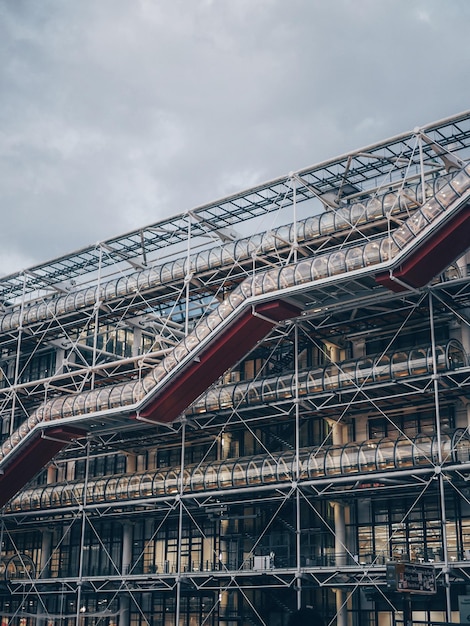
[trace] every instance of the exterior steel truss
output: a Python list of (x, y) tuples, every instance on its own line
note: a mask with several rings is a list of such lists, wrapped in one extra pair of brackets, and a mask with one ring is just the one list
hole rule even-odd
[[(2, 522), (0, 616), (22, 624), (225, 624), (283, 624), (296, 606), (315, 602), (337, 626), (357, 626), (379, 617), (395, 625), (406, 612), (402, 597), (387, 590), (386, 563), (404, 559), (434, 567), (439, 585), (435, 602), (440, 603), (442, 621), (456, 618), (456, 594), (464, 591), (470, 576), (470, 438), (468, 433), (470, 366), (470, 287), (465, 253), (470, 243), (466, 163), (470, 157), (470, 112), (465, 113), (275, 180), (0, 280), (3, 308), (0, 318), (3, 438), (1, 466), (12, 481), (27, 467), (15, 464), (45, 414), (43, 433), (27, 451), (48, 466), (27, 484), (5, 495)], [(241, 342), (244, 326), (228, 337), (230, 368), (217, 350), (208, 359), (209, 339), (197, 329), (232, 328), (239, 309), (260, 333), (254, 341)], [(184, 374), (187, 364), (209, 363), (212, 375), (183, 378), (176, 406), (173, 393), (159, 405), (160, 383)], [(55, 458), (40, 457), (44, 438)], [(265, 226), (271, 214), (287, 226)], [(269, 303), (281, 301), (282, 315)], [(425, 610), (413, 599), (415, 612)]]

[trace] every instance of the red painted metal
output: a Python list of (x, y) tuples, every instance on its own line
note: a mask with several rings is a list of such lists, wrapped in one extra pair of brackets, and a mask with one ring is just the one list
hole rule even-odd
[(66, 426), (56, 426), (35, 433), (23, 442), (18, 453), (2, 467), (4, 473), (0, 475), (0, 506), (6, 505), (7, 501), (12, 497), (48, 463), (56, 454), (73, 440), (83, 437), (86, 433), (82, 429)]
[(160, 423), (169, 423), (173, 421), (200, 395), (231, 366), (246, 354), (258, 341), (264, 337), (277, 322), (298, 316), (300, 312), (299, 308), (287, 302), (280, 300), (275, 300), (257, 305), (254, 313), (251, 308), (244, 311), (198, 355), (198, 360), (192, 360), (175, 376), (166, 385), (139, 414), (146, 419)]
[(400, 266), (392, 271), (392, 277), (389, 272), (378, 273), (375, 278), (378, 283), (395, 292), (406, 291), (408, 285), (412, 288), (418, 288), (427, 284), (436, 276), (445, 270), (450, 264), (470, 247), (470, 204), (467, 204), (450, 220), (434, 233), (420, 246), (413, 250)]

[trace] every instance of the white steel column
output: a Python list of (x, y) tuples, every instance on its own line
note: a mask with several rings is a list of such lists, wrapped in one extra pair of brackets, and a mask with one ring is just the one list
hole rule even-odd
[(175, 497), (175, 503), (177, 503), (179, 512), (178, 523), (178, 532), (177, 559), (176, 588), (175, 586), (176, 596), (176, 608), (175, 623), (176, 625), (180, 624), (181, 600), (181, 582), (182, 562), (181, 564), (182, 555), (183, 523), (183, 499), (182, 497), (184, 489), (184, 472), (185, 450), (185, 432), (186, 422), (184, 417), (183, 419), (181, 437), (181, 460), (179, 492)]
[[(132, 558), (132, 525), (129, 523), (124, 523), (123, 526), (122, 551), (122, 574), (124, 579), (129, 575)], [(129, 626), (130, 622), (130, 599), (128, 594), (122, 593), (119, 597), (119, 626)]]
[[(89, 477), (90, 444), (88, 439), (86, 446), (86, 453), (85, 476), (82, 502), (80, 506), (81, 518), (81, 533), (80, 542), (79, 561), (77, 585), (76, 623), (76, 624), (80, 624), (80, 619), (82, 615), (82, 595), (83, 573), (83, 559), (85, 538), (86, 520), (87, 494), (87, 488)], [(84, 607), (86, 611), (86, 606), (84, 606)]]
[[(345, 508), (343, 503), (335, 500), (332, 504), (334, 512), (334, 526), (335, 548), (335, 566), (339, 568), (346, 566), (346, 538), (345, 515)], [(335, 588), (337, 626), (347, 626), (347, 614), (345, 602), (345, 594), (344, 590), (340, 588)], [(344, 444), (343, 435), (344, 426), (340, 423), (336, 421), (332, 423), (332, 441), (333, 445), (340, 445)]]
[(442, 454), (441, 426), (440, 421), (439, 384), (439, 376), (437, 366), (434, 320), (433, 298), (430, 290), (428, 295), (429, 303), (431, 341), (432, 351), (433, 377), (435, 417), (436, 434), (437, 438), (438, 464), (435, 468), (436, 475), (439, 482), (440, 519), (441, 529), (443, 560), (443, 570), (446, 599), (446, 621), (451, 622), (451, 601), (450, 574), (448, 550), (447, 539), (446, 516), (445, 491), (445, 483), (442, 468), (443, 461)]
[(302, 605), (302, 586), (301, 563), (301, 521), (300, 498), (300, 493), (298, 485), (300, 474), (300, 461), (299, 457), (300, 449), (300, 408), (298, 376), (299, 370), (298, 360), (299, 356), (298, 329), (298, 324), (295, 322), (294, 331), (294, 357), (295, 379), (294, 397), (295, 417), (295, 472), (293, 486), (295, 490), (296, 504), (296, 579), (297, 601), (297, 608), (300, 609)]
[(19, 319), (15, 364), (14, 377), (14, 387), (12, 400), (10, 425), (9, 430), (11, 436), (15, 429), (15, 416), (17, 392), (16, 387), (19, 381), (21, 348), (23, 329), (23, 323), (26, 288), (26, 276), (23, 272), (23, 285), (22, 296)]

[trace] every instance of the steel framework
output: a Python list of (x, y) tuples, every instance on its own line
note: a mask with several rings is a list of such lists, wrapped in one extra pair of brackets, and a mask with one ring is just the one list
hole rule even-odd
[[(414, 619), (457, 621), (458, 600), (470, 584), (469, 413), (470, 289), (467, 252), (470, 242), (470, 111), (288, 175), (94, 246), (0, 279), (2, 309), (0, 313), (2, 444), (0, 450), (0, 502), (3, 506), (0, 599), (1, 624), (112, 624), (118, 626), (149, 624), (284, 624), (294, 608), (313, 603), (337, 626), (402, 623), (411, 607)], [(438, 591), (434, 596), (412, 597), (387, 589), (386, 564), (397, 560), (431, 564), (437, 573)]]

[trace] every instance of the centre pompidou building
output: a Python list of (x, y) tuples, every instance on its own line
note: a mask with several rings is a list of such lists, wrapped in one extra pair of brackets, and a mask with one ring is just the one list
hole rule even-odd
[[(470, 595), (470, 281), (470, 111), (313, 166), (0, 279), (0, 401), (2, 424), (0, 452), (0, 614), (1, 626), (201, 626), (284, 626), (295, 608), (314, 605), (335, 626), (395, 626), (411, 619), (416, 623), (459, 622), (459, 601)], [(427, 589), (391, 582), (391, 571), (415, 574), (420, 585), (431, 576)]]

